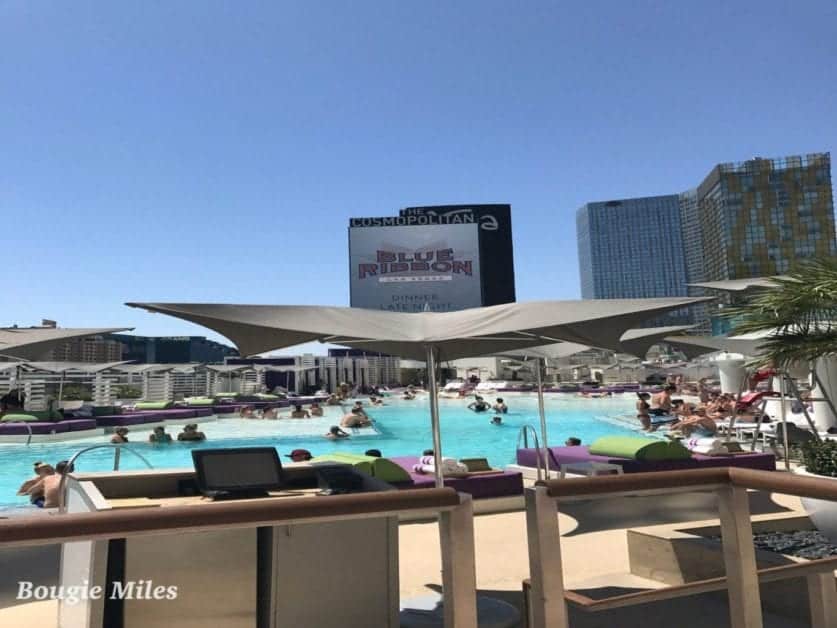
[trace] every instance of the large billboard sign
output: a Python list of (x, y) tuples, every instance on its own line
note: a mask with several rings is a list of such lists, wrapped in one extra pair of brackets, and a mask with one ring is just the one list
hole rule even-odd
[(433, 222), (404, 221), (403, 226), (384, 225), (376, 221), (384, 219), (351, 219), (349, 234), (351, 285), (351, 307), (404, 312), (419, 312), (428, 308), (433, 311), (453, 311), (482, 305), (482, 291), (480, 279), (479, 226), (476, 220)]

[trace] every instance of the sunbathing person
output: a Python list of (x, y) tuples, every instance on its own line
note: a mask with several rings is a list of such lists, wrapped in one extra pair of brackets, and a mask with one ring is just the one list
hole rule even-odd
[(503, 399), (501, 398), (497, 398), (495, 403), (492, 407), (493, 410), (504, 414), (508, 412), (508, 408)]
[(300, 419), (311, 418), (311, 414), (307, 411), (303, 409), (302, 405), (298, 404), (294, 406), (294, 410), (290, 413), (290, 418), (295, 419)]
[(353, 408), (350, 413), (346, 414), (341, 420), (340, 425), (343, 427), (367, 427), (371, 425), (371, 420), (363, 411), (356, 408)]
[(313, 402), (309, 409), (311, 416), (316, 417), (322, 417), (324, 413), (323, 409), (317, 402)]
[(177, 436), (177, 441), (202, 441), (206, 440), (205, 434), (197, 429), (197, 424), (186, 424), (184, 427), (182, 432)]
[(325, 438), (333, 440), (347, 438), (351, 437), (347, 432), (343, 431), (339, 426), (332, 426), (327, 434), (324, 435)]
[(171, 435), (165, 432), (165, 428), (163, 426), (159, 426), (154, 428), (152, 433), (149, 436), (149, 442), (154, 443), (162, 444), (171, 443), (173, 439)]
[(678, 430), (685, 436), (690, 436), (707, 437), (714, 436), (717, 432), (717, 425), (711, 417), (706, 416), (706, 412), (705, 408), (697, 408), (692, 415), (670, 425), (670, 430)]
[(120, 444), (129, 442), (128, 437), (129, 429), (126, 427), (118, 427), (115, 431), (115, 433), (110, 440), (110, 443), (115, 444)]

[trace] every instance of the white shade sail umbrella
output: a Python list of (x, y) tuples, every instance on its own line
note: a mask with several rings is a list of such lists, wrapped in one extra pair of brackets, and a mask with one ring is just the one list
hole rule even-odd
[(562, 341), (596, 345), (617, 343), (625, 331), (656, 315), (707, 300), (703, 298), (680, 298), (555, 301), (515, 303), (450, 312), (404, 313), (341, 307), (199, 304), (173, 303), (130, 303), (126, 305), (166, 314), (203, 325), (229, 338), (245, 356), (313, 341), (328, 342), (406, 358), (424, 359), (427, 365), (437, 486), (443, 486), (436, 378), (436, 365), (439, 359), (449, 360), (490, 354)]
[(0, 356), (8, 358), (14, 358), (22, 360), (36, 360), (43, 357), (49, 351), (71, 340), (84, 337), (132, 330), (132, 328), (62, 328), (44, 327), (22, 328), (12, 327), (14, 328), (0, 328)]

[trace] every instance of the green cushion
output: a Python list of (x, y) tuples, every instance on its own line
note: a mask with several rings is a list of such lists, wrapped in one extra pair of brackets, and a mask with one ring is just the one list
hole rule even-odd
[(41, 411), (27, 411), (26, 414), (34, 416), (40, 421), (48, 422), (49, 421), (59, 421), (63, 419), (63, 414), (56, 410), (43, 410)]
[(173, 404), (167, 401), (156, 401), (152, 402), (147, 401), (143, 402), (139, 402), (135, 404), (135, 409), (140, 410), (160, 410), (167, 409), (171, 408)]
[(215, 400), (210, 398), (187, 398), (183, 401), (189, 406), (211, 406), (215, 404)]
[(313, 458), (311, 462), (335, 462), (352, 465), (357, 470), (377, 478), (385, 482), (410, 482), (411, 478), (407, 471), (397, 464), (388, 459), (349, 453), (335, 452)]
[(469, 472), (478, 472), (491, 471), (492, 468), (486, 458), (466, 458), (459, 461), (466, 466)]
[(40, 419), (38, 417), (31, 414), (7, 414), (0, 418), (0, 422), (6, 422), (10, 423), (15, 422), (40, 422)]
[(589, 453), (597, 455), (626, 458), (643, 461), (673, 460), (690, 458), (691, 454), (679, 441), (670, 441), (628, 436), (605, 436), (599, 438), (589, 446)]
[(220, 393), (217, 393), (213, 396), (216, 398), (234, 398), (238, 396), (238, 393), (232, 392), (224, 392)]

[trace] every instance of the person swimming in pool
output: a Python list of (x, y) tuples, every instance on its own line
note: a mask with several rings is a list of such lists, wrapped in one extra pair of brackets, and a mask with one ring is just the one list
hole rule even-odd
[[(46, 477), (56, 472), (51, 465), (38, 461), (33, 464), (33, 468), (35, 475), (34, 477), (24, 482), (17, 491), (17, 495), (26, 495)], [(30, 494), (30, 501), (34, 502)]]
[(484, 412), (490, 409), (490, 407), (488, 403), (484, 401), (483, 397), (479, 396), (476, 396), (474, 401), (469, 404), (467, 408), (475, 412)]
[(492, 407), (493, 410), (504, 414), (508, 412), (508, 408), (503, 399), (501, 398), (497, 398), (495, 403)]
[(350, 436), (347, 432), (343, 431), (340, 427), (335, 425), (330, 428), (328, 433), (324, 435), (325, 438), (333, 440), (349, 438)]
[(153, 432), (149, 436), (149, 442), (159, 444), (166, 444), (171, 443), (173, 439), (171, 435), (165, 432), (165, 428), (163, 426), (159, 426), (154, 428)]
[(110, 443), (115, 444), (121, 444), (129, 442), (128, 436), (129, 430), (127, 427), (118, 427), (115, 431), (115, 433), (110, 440)]
[(491, 424), (495, 426), (502, 426), (503, 422), (502, 421), (502, 417), (500, 416), (494, 416), (491, 420)]
[(323, 409), (317, 402), (313, 402), (310, 406), (309, 410), (312, 417), (322, 417), (324, 413)]

